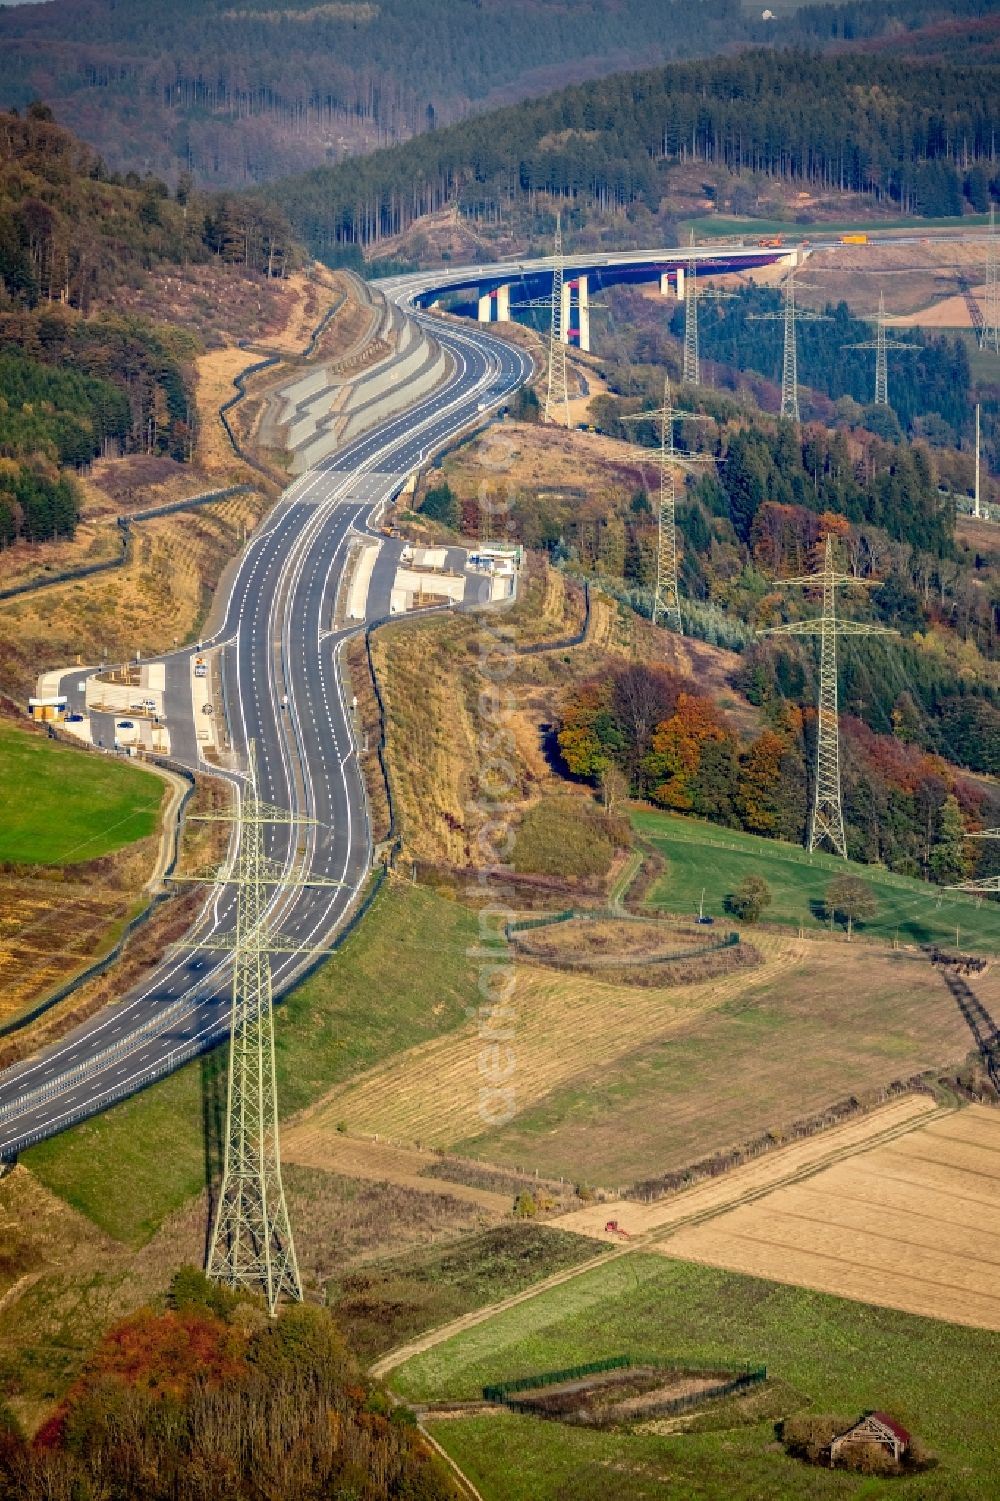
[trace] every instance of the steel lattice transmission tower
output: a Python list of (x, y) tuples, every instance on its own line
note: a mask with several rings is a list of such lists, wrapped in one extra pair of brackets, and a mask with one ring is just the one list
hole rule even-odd
[(787, 279), (785, 302), (781, 415), (792, 420), (797, 424), (800, 420), (798, 393), (797, 340), (795, 323), (796, 313), (794, 286), (794, 270)]
[(980, 347), (1000, 355), (1000, 275), (998, 271), (997, 241), (995, 231), (995, 207), (991, 202), (989, 233), (987, 241), (987, 256), (983, 322), (980, 331)]
[[(693, 254), (688, 260), (685, 278), (684, 348), (682, 374), (683, 381), (687, 384), (701, 384), (698, 324), (698, 306), (697, 263)], [(691, 236), (692, 250), (694, 245), (694, 233), (692, 229)]]
[(888, 381), (887, 350), (891, 349), (915, 351), (916, 346), (911, 343), (887, 338), (885, 319), (884, 292), (880, 292), (879, 306), (875, 339), (845, 346), (850, 349), (867, 350), (874, 349), (876, 354), (875, 390), (874, 405), (888, 405)]
[[(952, 885), (945, 889), (956, 890), (983, 895), (1000, 895), (1000, 874), (980, 878), (970, 879)], [(970, 833), (967, 837), (971, 839), (979, 839), (989, 841), (1000, 841), (1000, 828), (989, 828), (984, 830)]]
[(800, 321), (829, 321), (827, 315), (809, 311), (803, 312), (798, 309), (795, 298), (795, 268), (791, 267), (783, 286), (784, 306), (782, 311), (751, 315), (755, 321), (783, 321), (784, 329), (782, 383), (781, 416), (799, 425), (800, 415), (798, 390), (797, 327)]
[(626, 423), (639, 423), (656, 420), (660, 429), (660, 482), (657, 561), (657, 574), (652, 613), (654, 626), (662, 621), (682, 635), (683, 629), (679, 600), (676, 528), (676, 474), (678, 469), (693, 471), (698, 463), (714, 463), (712, 456), (680, 454), (675, 447), (674, 424), (679, 419), (709, 421), (706, 416), (677, 409), (672, 406), (670, 386), (668, 378), (664, 384), (663, 406), (659, 411), (641, 413), (621, 419)]
[(250, 741), (245, 788), (236, 812), (198, 816), (202, 821), (234, 823), (238, 831), (237, 856), (212, 879), (236, 888), (236, 930), (215, 941), (195, 942), (197, 949), (215, 949), (232, 953), (233, 972), (223, 1177), (211, 1238), (207, 1268), (209, 1276), (228, 1285), (262, 1292), (273, 1315), (282, 1295), (301, 1301), (302, 1289), (282, 1179), (279, 1139), (270, 955), (275, 952), (313, 954), (320, 951), (286, 939), (274, 929), (269, 911), (269, 890), (308, 886), (338, 886), (343, 883), (304, 876), (270, 861), (265, 854), (264, 838), (267, 827), (315, 823), (259, 799), (255, 744)]
[(548, 377), (544, 415), (546, 422), (561, 423), (569, 430), (570, 423), (566, 344), (562, 341), (565, 270), (561, 221), (561, 214), (557, 212), (552, 277), (551, 315)]
[(825, 545), (823, 569), (814, 574), (779, 581), (791, 587), (822, 588), (823, 606), (822, 616), (772, 628), (760, 634), (772, 636), (820, 636), (820, 671), (814, 799), (808, 830), (807, 847), (810, 854), (826, 840), (841, 857), (847, 857), (841, 794), (838, 694), (837, 640), (842, 636), (897, 635), (891, 628), (837, 618), (836, 595), (838, 587), (860, 584), (872, 585), (875, 581), (859, 580), (836, 571), (832, 537), (828, 536)]

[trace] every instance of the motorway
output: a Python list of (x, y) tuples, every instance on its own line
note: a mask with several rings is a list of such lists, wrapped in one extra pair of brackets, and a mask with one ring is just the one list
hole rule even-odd
[[(229, 740), (243, 766), (250, 739), (257, 743), (260, 795), (267, 801), (316, 821), (313, 825), (269, 828), (268, 852), (274, 860), (342, 885), (276, 891), (269, 912), (283, 933), (307, 949), (325, 946), (349, 912), (370, 872), (372, 853), (366, 798), (340, 672), (340, 653), (350, 631), (330, 630), (351, 534), (369, 530), (383, 505), (428, 457), (477, 420), (484, 406), (497, 407), (531, 375), (530, 357), (481, 328), (416, 312), (452, 356), (451, 374), (433, 394), (359, 438), (292, 484), (245, 549), (230, 588), (220, 627), (202, 647), (220, 650)], [(43, 1053), (0, 1074), (0, 1157), (7, 1158), (147, 1085), (217, 1041), (228, 1028), (230, 961), (212, 948), (194, 946), (165, 959), (144, 982)], [(412, 309), (451, 289), (551, 275), (551, 259), (407, 275), (380, 284), (388, 297)], [(776, 250), (720, 246), (580, 257), (567, 271), (605, 269), (609, 276), (684, 264), (693, 255), (719, 269), (733, 259), (748, 263), (780, 259), (798, 247), (791, 241)], [(232, 930), (234, 914), (231, 888), (216, 886), (207, 898), (190, 940), (204, 944)], [(380, 557), (367, 598), (368, 621), (388, 615), (393, 568)], [(299, 953), (272, 958), (275, 994), (287, 992), (311, 961)], [(168, 692), (187, 694), (193, 647), (165, 658)], [(197, 738), (190, 724), (172, 730), (174, 757), (197, 766)], [(812, 241), (808, 252), (836, 249), (839, 242)], [(66, 674), (72, 708), (79, 673)], [(893, 244), (913, 243), (914, 237), (893, 237)]]
[[(435, 318), (427, 324), (452, 357), (449, 378), (428, 397), (355, 441), (290, 486), (243, 552), (218, 631), (202, 647), (220, 649), (230, 740), (242, 766), (250, 739), (257, 743), (260, 797), (315, 823), (267, 828), (268, 854), (280, 864), (341, 886), (275, 890), (269, 914), (283, 934), (308, 951), (327, 944), (355, 901), (371, 870), (372, 842), (351, 714), (340, 675), (343, 642), (361, 627), (332, 631), (334, 606), (352, 534), (368, 532), (382, 506), (429, 456), (478, 419), (482, 406), (498, 407), (532, 372), (525, 352), (473, 327), (469, 331)], [(7, 1158), (145, 1086), (218, 1040), (229, 1027), (231, 960), (205, 945), (232, 929), (234, 918), (232, 887), (212, 887), (191, 937), (192, 947), (167, 958), (134, 990), (39, 1055), (0, 1074), (0, 1157)], [(285, 993), (310, 963), (309, 952), (273, 956), (274, 993)], [(367, 620), (387, 616), (394, 568), (376, 568), (368, 595)], [(168, 673), (186, 681), (192, 649), (168, 658)], [(406, 298), (405, 284), (389, 289), (399, 300)], [(183, 744), (192, 758), (196, 752), (191, 736)]]

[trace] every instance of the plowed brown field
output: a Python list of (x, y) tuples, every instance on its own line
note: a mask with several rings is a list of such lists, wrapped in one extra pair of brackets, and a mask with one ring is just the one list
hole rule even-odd
[(938, 1117), (907, 1134), (839, 1162), (803, 1181), (779, 1188), (764, 1197), (698, 1225), (680, 1229), (657, 1247), (665, 1254), (958, 1323), (1000, 1330), (1000, 1111), (976, 1106)]

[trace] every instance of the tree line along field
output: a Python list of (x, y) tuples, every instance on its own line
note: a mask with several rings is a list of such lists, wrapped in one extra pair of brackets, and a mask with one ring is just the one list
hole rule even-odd
[(684, 915), (697, 910), (704, 889), (706, 914), (724, 916), (726, 899), (747, 876), (762, 876), (771, 888), (772, 900), (764, 914), (765, 921), (816, 931), (829, 923), (824, 906), (824, 890), (833, 879), (848, 873), (867, 882), (878, 903), (878, 915), (864, 924), (862, 932), (878, 939), (909, 944), (941, 943), (996, 953), (1000, 950), (1000, 907), (991, 901), (937, 887), (869, 865), (860, 865), (820, 851), (812, 854), (792, 845), (652, 810), (635, 810), (631, 817), (637, 832), (664, 858), (667, 867), (648, 895), (650, 905)]
[(3, 790), (0, 824), (0, 861), (23, 865), (57, 866), (78, 864), (104, 856), (154, 832), (164, 791), (162, 782), (150, 773), (121, 760), (87, 756), (11, 724), (0, 722), (0, 786)]
[(722, 1501), (737, 1494), (776, 1498), (835, 1498), (860, 1495), (858, 1477), (800, 1465), (775, 1442), (774, 1424), (785, 1416), (807, 1411), (855, 1417), (868, 1408), (885, 1408), (921, 1438), (939, 1459), (935, 1469), (902, 1482), (867, 1482), (866, 1497), (889, 1497), (898, 1488), (917, 1501), (988, 1501), (995, 1493), (995, 1419), (1000, 1336), (684, 1262), (633, 1253), (592, 1270), (413, 1358), (390, 1379), (405, 1401), (474, 1400), (484, 1385), (629, 1352), (695, 1362), (747, 1360), (767, 1363), (769, 1379), (759, 1395), (710, 1406), (681, 1431), (600, 1434), (528, 1417), (491, 1415), (432, 1423), (433, 1433), (489, 1501), (597, 1501), (608, 1494), (608, 1466), (614, 1466), (616, 1496), (633, 1501), (674, 1493), (690, 1501)]

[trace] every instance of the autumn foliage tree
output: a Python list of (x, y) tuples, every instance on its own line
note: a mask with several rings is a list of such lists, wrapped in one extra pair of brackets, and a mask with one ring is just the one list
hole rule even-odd
[(132, 1497), (148, 1501), (255, 1501), (268, 1496), (286, 1501), (319, 1501), (320, 1497), (363, 1496), (368, 1501), (451, 1501), (456, 1491), (403, 1410), (392, 1408), (385, 1394), (365, 1382), (327, 1310), (303, 1305), (286, 1308), (275, 1321), (253, 1297), (221, 1293), (191, 1268), (175, 1281), (173, 1308), (161, 1315), (144, 1309), (106, 1334), (57, 1412), (28, 1445), (11, 1422), (0, 1438), (0, 1498), (4, 1501), (76, 1501)]
[[(765, 700), (762, 727), (755, 735), (740, 734), (717, 704), (688, 681), (665, 669), (630, 664), (601, 679), (577, 686), (564, 695), (558, 729), (559, 748), (568, 774), (607, 790), (612, 778), (616, 801), (630, 793), (663, 807), (757, 834), (800, 842), (807, 828), (815, 751), (816, 713), (779, 698)], [(848, 713), (841, 717), (843, 798), (850, 855), (949, 885), (972, 873), (993, 874), (993, 845), (972, 846), (967, 831), (1000, 822), (1000, 799), (986, 784), (965, 779), (942, 758), (894, 736), (877, 734)], [(789, 683), (794, 682), (792, 661), (781, 669)]]
[(718, 712), (708, 699), (688, 692), (681, 692), (674, 714), (659, 725), (653, 735), (651, 748), (644, 762), (644, 770), (649, 782), (653, 799), (664, 807), (680, 810), (691, 810), (695, 802), (695, 780), (701, 767), (706, 747), (711, 743), (721, 743), (730, 737)]

